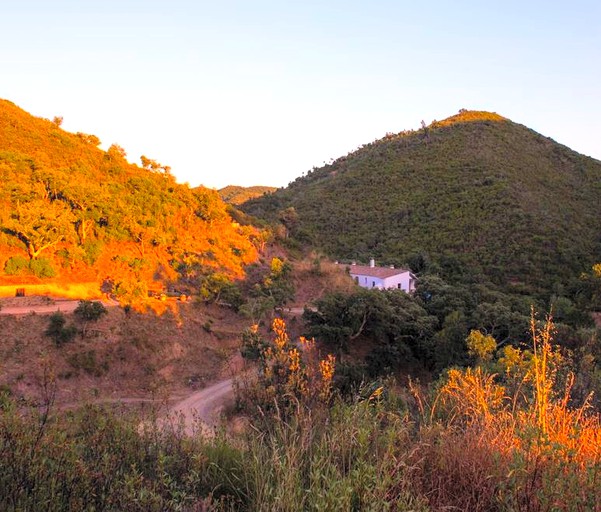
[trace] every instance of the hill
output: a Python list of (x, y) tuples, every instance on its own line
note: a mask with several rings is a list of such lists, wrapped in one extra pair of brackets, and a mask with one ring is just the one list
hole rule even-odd
[(241, 186), (230, 185), (218, 190), (220, 197), (227, 203), (234, 205), (239, 205), (247, 201), (273, 192), (278, 189), (276, 187), (260, 186), (243, 187)]
[(93, 135), (66, 132), (60, 128), (61, 119), (49, 120), (34, 117), (7, 100), (0, 100), (0, 284), (16, 275), (24, 275), (26, 279), (45, 278), (65, 282), (94, 281), (129, 301), (146, 296), (147, 288), (162, 288), (173, 282), (193, 285), (199, 275), (218, 272), (233, 277), (242, 277), (245, 265), (256, 260), (257, 252), (252, 240), (258, 234), (254, 228), (235, 224), (227, 212), (227, 206), (215, 191), (200, 187), (193, 190), (176, 182), (168, 167), (146, 157), (141, 157), (141, 167), (127, 162), (124, 150), (113, 144), (106, 152), (98, 148), (100, 141)]
[(244, 204), (241, 209), (255, 216), (282, 221), (297, 239), (309, 241), (334, 258), (366, 260), (371, 257), (388, 264), (423, 263), (433, 259), (448, 274), (482, 275), (498, 283), (531, 292), (552, 289), (557, 284), (566, 284), (599, 259), (601, 218), (601, 162), (579, 154), (552, 140), (496, 114), (461, 110), (459, 114), (416, 131), (390, 134), (297, 179), (286, 188)]

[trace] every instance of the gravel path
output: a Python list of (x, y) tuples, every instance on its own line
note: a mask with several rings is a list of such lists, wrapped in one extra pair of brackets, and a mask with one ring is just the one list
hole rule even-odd
[(228, 401), (233, 397), (233, 378), (229, 378), (218, 382), (193, 394), (171, 407), (167, 416), (163, 421), (173, 426), (182, 426), (184, 434), (191, 435), (200, 430), (206, 435), (210, 436), (214, 435), (214, 430), (218, 423), (220, 415)]
[(73, 312), (77, 307), (80, 301), (74, 300), (57, 300), (52, 304), (41, 304), (21, 306), (5, 306), (0, 309), (0, 315), (9, 315), (18, 316), (27, 315), (31, 313), (42, 314), (50, 314), (58, 311), (63, 312)]

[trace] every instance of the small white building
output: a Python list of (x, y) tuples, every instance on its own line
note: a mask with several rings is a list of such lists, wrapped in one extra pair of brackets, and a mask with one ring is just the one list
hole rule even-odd
[(408, 293), (413, 293), (415, 290), (415, 284), (416, 278), (409, 270), (400, 268), (397, 269), (392, 266), (388, 267), (379, 267), (375, 265), (375, 260), (371, 259), (369, 266), (352, 264), (347, 267), (351, 276), (359, 286), (366, 288), (389, 289), (400, 289)]

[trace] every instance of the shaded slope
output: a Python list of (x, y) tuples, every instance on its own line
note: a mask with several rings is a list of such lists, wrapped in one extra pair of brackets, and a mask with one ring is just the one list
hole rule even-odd
[(601, 193), (601, 162), (581, 155), (527, 128), (494, 114), (462, 111), (458, 115), (420, 130), (387, 136), (298, 179), (287, 188), (245, 204), (242, 209), (254, 215), (275, 218), (283, 208), (294, 207), (298, 215), (297, 236), (307, 238), (334, 257), (365, 260), (371, 256), (388, 263), (402, 264), (415, 253), (426, 253), (437, 261), (470, 266), (470, 272), (481, 272), (501, 283), (509, 281), (547, 287), (555, 281), (566, 283), (598, 259)]

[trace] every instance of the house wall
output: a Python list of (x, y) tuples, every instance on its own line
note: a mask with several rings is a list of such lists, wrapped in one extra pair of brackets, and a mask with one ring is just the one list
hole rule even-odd
[(399, 289), (399, 284), (401, 289), (406, 292), (414, 292), (414, 283), (410, 272), (406, 272), (383, 279), (361, 274), (356, 274), (351, 271), (351, 275), (361, 287), (368, 288), (391, 289)]
[(384, 288), (384, 280), (379, 278), (374, 277), (361, 274), (353, 274), (351, 271), (351, 277), (353, 277), (361, 287), (368, 288), (380, 288), (380, 289)]
[(412, 292), (415, 290), (414, 281), (410, 272), (405, 272), (405, 273), (392, 276), (383, 280), (383, 288), (388, 289), (388, 288), (401, 289), (406, 292)]

